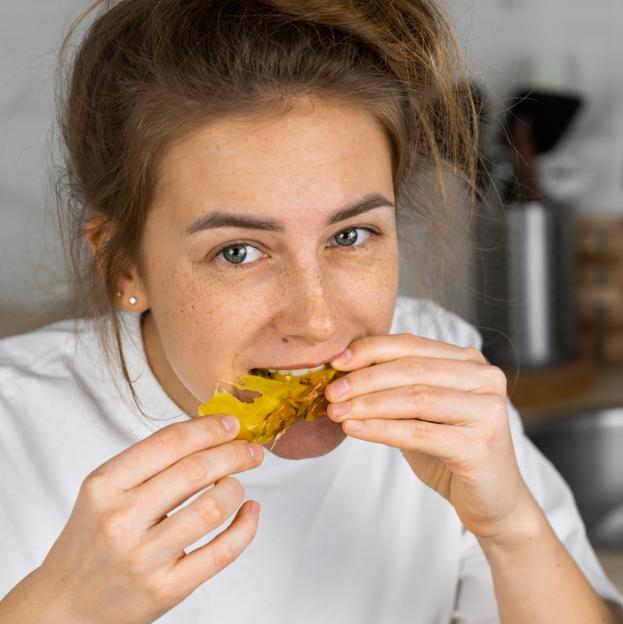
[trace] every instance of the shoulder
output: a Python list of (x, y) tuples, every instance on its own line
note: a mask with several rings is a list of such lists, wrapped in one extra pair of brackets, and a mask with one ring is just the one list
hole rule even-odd
[(66, 319), (23, 334), (7, 337), (0, 340), (0, 375), (9, 375), (21, 372), (41, 373), (66, 359), (73, 352), (77, 345), (77, 338), (80, 333), (89, 334), (92, 322), (75, 319)]
[(481, 349), (482, 339), (476, 328), (458, 315), (427, 299), (421, 299), (399, 295), (396, 302), (391, 333), (408, 333), (445, 342), (459, 346)]
[(23, 334), (7, 337), (0, 340), (0, 402), (9, 402), (11, 397), (20, 401), (26, 398), (44, 400), (38, 393), (46, 387), (56, 387), (79, 375), (79, 370), (84, 364), (84, 355), (97, 353), (97, 338), (93, 321), (89, 319), (66, 319)]

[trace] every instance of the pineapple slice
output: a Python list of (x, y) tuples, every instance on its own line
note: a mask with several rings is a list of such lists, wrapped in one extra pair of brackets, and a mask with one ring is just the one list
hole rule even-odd
[(294, 422), (302, 420), (310, 421), (325, 415), (328, 402), (324, 396), (324, 390), (331, 381), (346, 374), (327, 366), (325, 368), (299, 377), (286, 374), (264, 372), (260, 375), (250, 374), (244, 375), (236, 382), (231, 384), (237, 389), (259, 392), (260, 396), (250, 403), (243, 402), (226, 392), (218, 392), (209, 400), (198, 408), (199, 415), (230, 414), (236, 417), (240, 422), (240, 430), (236, 439), (242, 439), (260, 444), (266, 444), (277, 440)]

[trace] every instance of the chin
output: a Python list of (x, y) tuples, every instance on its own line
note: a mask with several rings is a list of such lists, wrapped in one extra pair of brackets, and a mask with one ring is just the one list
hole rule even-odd
[(264, 448), (275, 455), (285, 459), (301, 459), (322, 456), (334, 450), (346, 437), (341, 424), (334, 422), (325, 416), (311, 422), (303, 421), (297, 421), (274, 443), (263, 444)]

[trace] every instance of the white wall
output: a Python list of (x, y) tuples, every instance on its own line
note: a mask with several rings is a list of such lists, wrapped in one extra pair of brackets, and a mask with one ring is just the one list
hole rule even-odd
[(75, 15), (81, 4), (74, 0), (2, 0), (0, 11), (0, 336), (24, 330), (62, 315), (67, 292), (62, 267), (62, 256), (55, 230), (54, 212), (48, 185), (47, 163), (49, 159), (47, 143), (54, 116), (54, 73), (57, 49), (69, 15)]
[[(542, 163), (549, 183), (567, 184), (581, 211), (623, 212), (623, 81), (620, 76), (623, 59), (623, 0), (505, 0), (445, 0), (459, 28), (474, 72), (502, 102), (512, 84), (521, 79), (532, 59), (569, 57), (576, 67), (577, 87), (588, 101), (572, 131), (554, 155)], [(67, 294), (46, 173), (48, 134), (53, 122), (53, 77), (56, 50), (69, 19), (89, 3), (85, 0), (1, 0), (0, 15), (0, 336), (23, 331), (64, 315)], [(414, 291), (407, 276), (402, 282), (403, 291)]]
[(473, 74), (498, 99), (497, 108), (506, 106), (514, 86), (527, 81), (535, 75), (559, 73), (559, 80), (583, 96), (584, 104), (568, 133), (550, 155), (541, 159), (542, 175), (552, 194), (568, 200), (582, 213), (623, 214), (623, 0), (596, 0), (589, 2), (582, 0), (444, 0), (446, 5), (460, 33)]

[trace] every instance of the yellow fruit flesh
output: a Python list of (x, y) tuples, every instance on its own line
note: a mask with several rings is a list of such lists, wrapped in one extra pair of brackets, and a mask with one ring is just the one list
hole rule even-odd
[(261, 444), (269, 443), (282, 435), (294, 422), (302, 420), (311, 421), (321, 416), (325, 416), (328, 402), (324, 396), (324, 390), (332, 380), (346, 374), (329, 367), (299, 377), (274, 373), (270, 379), (257, 375), (247, 374), (231, 385), (240, 390), (249, 390), (261, 393), (252, 403), (246, 403), (225, 392), (217, 393), (205, 403), (199, 406), (198, 411), (201, 416), (217, 414), (229, 414), (235, 416), (240, 422), (240, 430), (236, 439), (242, 439)]

